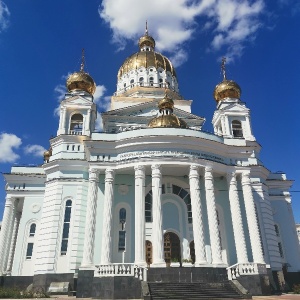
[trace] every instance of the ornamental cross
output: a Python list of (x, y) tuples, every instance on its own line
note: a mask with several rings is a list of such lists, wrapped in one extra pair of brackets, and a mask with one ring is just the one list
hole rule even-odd
[(82, 50), (82, 59), (80, 71), (83, 72), (84, 70), (85, 63), (84, 48)]
[(223, 79), (226, 80), (226, 57), (223, 57), (222, 60), (221, 66), (221, 70), (223, 74)]

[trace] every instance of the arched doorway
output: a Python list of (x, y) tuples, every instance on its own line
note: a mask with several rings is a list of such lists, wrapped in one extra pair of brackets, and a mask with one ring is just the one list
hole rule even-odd
[(151, 241), (146, 240), (146, 248), (145, 246), (146, 253), (146, 257), (145, 259), (148, 267), (150, 267), (150, 266), (152, 263), (152, 245)]
[(176, 233), (170, 232), (168, 232), (164, 234), (164, 254), (166, 265), (168, 268), (171, 264), (171, 262), (179, 262), (181, 266), (181, 251), (180, 240)]
[(191, 258), (193, 265), (195, 262), (195, 252), (194, 241), (191, 241), (189, 246), (190, 248), (190, 260)]

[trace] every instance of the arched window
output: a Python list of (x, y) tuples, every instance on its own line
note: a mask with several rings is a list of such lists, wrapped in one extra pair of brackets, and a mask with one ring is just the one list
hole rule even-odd
[(191, 201), (189, 192), (182, 188), (176, 185), (172, 185), (172, 190), (173, 194), (177, 195), (184, 200), (185, 203), (187, 207), (188, 215), (188, 223), (192, 223), (192, 214)]
[(154, 84), (154, 79), (155, 78), (151, 77), (149, 79), (150, 86), (153, 86)]
[(36, 224), (34, 223), (32, 223), (30, 227), (29, 233), (29, 237), (34, 237), (36, 229)]
[(119, 222), (120, 222), (122, 227), (120, 231), (119, 232), (119, 240), (118, 247), (119, 251), (125, 251), (126, 243), (126, 233), (125, 229), (126, 217), (126, 210), (125, 208), (121, 208), (119, 212)]
[(139, 81), (140, 86), (143, 86), (144, 84), (144, 79), (145, 78), (141, 77), (140, 76)]
[(161, 77), (159, 80), (159, 87), (163, 87), (163, 79)]
[(79, 135), (83, 134), (82, 133), (83, 125), (83, 116), (81, 114), (77, 113), (78, 114), (74, 114), (71, 118), (70, 130), (70, 134)]
[(232, 123), (232, 132), (234, 137), (243, 137), (242, 125), (240, 121), (238, 120), (233, 120)]
[(134, 85), (134, 79), (131, 79), (130, 82), (131, 87), (135, 86)]
[(71, 212), (72, 206), (72, 202), (71, 200), (67, 200), (66, 202), (64, 218), (63, 230), (62, 234), (61, 251), (61, 255), (66, 255), (68, 247), (68, 243), (70, 226)]

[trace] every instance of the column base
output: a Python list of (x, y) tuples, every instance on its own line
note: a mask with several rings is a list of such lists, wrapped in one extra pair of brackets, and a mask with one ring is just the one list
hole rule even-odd
[(89, 265), (81, 265), (79, 268), (79, 270), (94, 270), (95, 268), (95, 266), (91, 264), (87, 264)]
[(134, 264), (138, 266), (145, 267), (147, 267), (147, 263), (144, 261), (135, 261)]
[(165, 268), (166, 266), (166, 262), (165, 261), (162, 261), (158, 262), (153, 262), (151, 265), (152, 268), (163, 268), (161, 267)]
[(196, 263), (192, 266), (197, 267), (212, 267), (212, 265), (207, 262), (194, 262)]

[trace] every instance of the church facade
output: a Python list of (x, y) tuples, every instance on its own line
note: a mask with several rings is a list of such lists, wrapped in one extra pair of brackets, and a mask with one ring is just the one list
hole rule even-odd
[(43, 277), (45, 286), (52, 281), (67, 281), (86, 273), (93, 277), (135, 276), (147, 282), (147, 270), (158, 268), (226, 268), (230, 281), (249, 276), (262, 276), (269, 285), (281, 285), (300, 271), (300, 254), (289, 190), (293, 182), (283, 173), (271, 173), (259, 159), (261, 147), (255, 138), (251, 125), (250, 110), (241, 99), (241, 90), (237, 83), (226, 78), (226, 71), (223, 63), (223, 81), (216, 86), (214, 93), (216, 108), (212, 120), (214, 134), (201, 131), (205, 119), (191, 113), (191, 100), (184, 99), (179, 92), (176, 71), (168, 58), (155, 51), (155, 41), (147, 32), (139, 40), (139, 51), (125, 60), (118, 73), (117, 90), (111, 99), (111, 109), (102, 114), (104, 131), (99, 133), (95, 131), (97, 112), (93, 97), (96, 85), (91, 77), (82, 67), (80, 71), (70, 75), (67, 81), (68, 91), (60, 105), (60, 116), (57, 135), (50, 140), (51, 147), (44, 155), (45, 161), (43, 165), (34, 167), (12, 167), (11, 172), (4, 174), (7, 194), (0, 236), (0, 276), (9, 282), (9, 278), (36, 282)]

